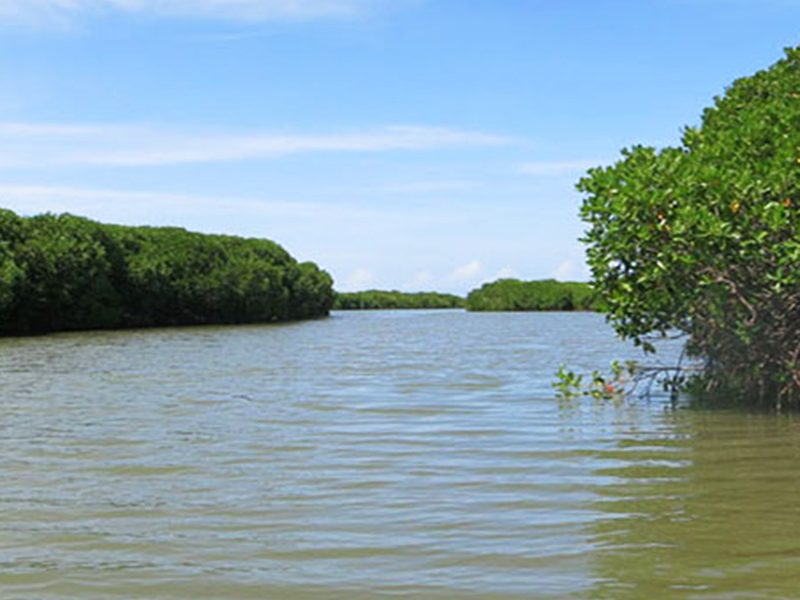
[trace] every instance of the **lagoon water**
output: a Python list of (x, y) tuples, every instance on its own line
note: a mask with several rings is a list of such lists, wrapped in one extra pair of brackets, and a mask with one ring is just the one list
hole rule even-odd
[[(800, 594), (800, 419), (782, 416), (687, 410), (658, 397), (621, 402), (557, 401), (549, 385), (560, 362), (581, 370), (606, 366), (611, 359), (637, 355), (616, 340), (600, 315), (573, 313), (472, 314), (459, 311), (380, 311), (334, 314), (330, 319), (285, 325), (79, 333), (0, 341), (0, 596), (4, 599), (393, 598), (788, 598)], [(676, 348), (664, 348), (664, 359), (674, 359)]]

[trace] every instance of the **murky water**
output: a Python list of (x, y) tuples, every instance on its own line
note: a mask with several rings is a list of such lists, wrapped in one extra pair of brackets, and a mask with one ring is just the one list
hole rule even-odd
[(658, 400), (612, 404), (589, 401), (558, 403), (549, 386), (560, 362), (586, 370), (632, 352), (617, 344), (600, 317), (590, 314), (482, 314), (417, 312), (336, 313), (331, 319), (291, 325), (88, 333), (0, 341), (0, 595), (3, 599), (224, 598), (784, 598), (800, 596), (800, 421), (794, 417), (677, 410)]

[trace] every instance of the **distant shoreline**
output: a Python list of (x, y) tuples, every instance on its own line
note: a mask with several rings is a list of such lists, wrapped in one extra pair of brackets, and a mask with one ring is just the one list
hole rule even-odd
[(590, 284), (579, 282), (561, 282), (550, 279), (546, 280), (524, 281), (513, 279), (500, 279), (473, 290), (466, 297), (436, 292), (402, 292), (395, 290), (368, 290), (357, 292), (337, 293), (333, 309), (338, 310), (424, 309), (443, 309), (462, 308), (471, 312), (546, 312), (569, 311), (598, 312), (599, 306)]

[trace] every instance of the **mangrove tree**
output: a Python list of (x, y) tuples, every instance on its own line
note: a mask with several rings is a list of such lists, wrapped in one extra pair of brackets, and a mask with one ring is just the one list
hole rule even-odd
[(687, 337), (687, 349), (702, 361), (702, 375), (694, 381), (694, 390), (718, 398), (777, 406), (800, 405), (800, 119), (800, 49), (788, 49), (784, 58), (766, 70), (734, 82), (703, 114), (699, 126), (685, 128), (679, 146), (660, 149), (638, 146), (625, 150), (616, 165), (590, 170), (577, 186), (586, 196), (580, 213), (589, 227), (585, 237), (594, 284), (618, 333), (650, 350), (648, 336), (680, 332)]

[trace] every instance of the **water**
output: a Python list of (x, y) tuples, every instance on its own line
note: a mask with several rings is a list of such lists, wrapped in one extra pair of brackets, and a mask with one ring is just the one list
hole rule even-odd
[(339, 313), (326, 320), (278, 326), (173, 329), (73, 334), (0, 341), (0, 595), (3, 599), (226, 598), (777, 598), (796, 597), (800, 586), (800, 421), (792, 417), (674, 409), (659, 398), (618, 403), (555, 400), (549, 385), (560, 362), (588, 370), (633, 353), (617, 343), (600, 317), (592, 314), (470, 314), (458, 311)]

